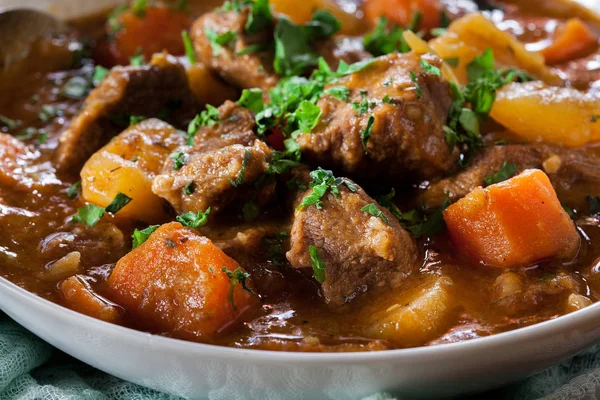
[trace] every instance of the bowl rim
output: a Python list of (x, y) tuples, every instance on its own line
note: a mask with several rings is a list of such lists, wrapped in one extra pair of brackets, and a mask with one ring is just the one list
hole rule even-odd
[[(0, 277), (0, 292), (7, 291), (15, 297), (30, 302), (52, 314), (61, 314), (60, 318), (74, 320), (83, 319), (88, 327), (94, 329), (100, 334), (114, 334), (143, 342), (151, 348), (160, 348), (175, 352), (194, 353), (202, 352), (203, 356), (239, 361), (243, 358), (247, 360), (277, 362), (296, 362), (300, 364), (322, 364), (348, 362), (364, 364), (402, 358), (425, 357), (451, 357), (462, 354), (466, 351), (476, 352), (496, 348), (503, 348), (517, 342), (530, 341), (570, 331), (573, 327), (586, 326), (590, 327), (595, 320), (600, 328), (600, 301), (583, 309), (548, 320), (524, 327), (483, 337), (456, 342), (408, 348), (375, 351), (353, 352), (299, 352), (238, 348), (190, 341), (158, 335), (103, 321), (72, 310), (32, 293), (3, 277)], [(0, 303), (0, 309), (4, 308)]]

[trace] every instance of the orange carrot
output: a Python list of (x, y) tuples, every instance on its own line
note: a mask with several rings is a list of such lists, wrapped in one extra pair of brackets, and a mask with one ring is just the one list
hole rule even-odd
[(554, 257), (566, 259), (575, 255), (579, 245), (579, 238), (574, 224), (562, 207), (546, 174), (542, 170), (528, 170), (506, 181), (483, 188), (479, 187), (473, 190), (466, 196), (449, 207), (444, 212), (444, 218), (451, 238), (456, 247), (467, 254), (475, 261), (491, 266), (506, 268), (530, 265), (538, 261)]
[(187, 30), (191, 24), (191, 19), (187, 13), (167, 7), (149, 7), (144, 10), (143, 14), (127, 11), (116, 17), (121, 28), (114, 35), (115, 39), (114, 43), (109, 45), (114, 61), (118, 64), (128, 65), (130, 57), (141, 52), (147, 62), (154, 53), (158, 53), (164, 50), (173, 55), (183, 55), (185, 51), (181, 35), (182, 30)]
[(544, 57), (547, 64), (557, 64), (569, 61), (586, 55), (594, 51), (598, 46), (598, 38), (579, 18), (572, 18), (567, 21), (563, 27), (556, 30), (553, 41), (551, 45), (541, 50), (541, 53)]
[(120, 319), (120, 315), (118, 306), (94, 293), (90, 286), (82, 277), (75, 275), (61, 282), (59, 288), (64, 305), (73, 310), (98, 319), (109, 322), (116, 322)]
[(381, 16), (387, 17), (389, 21), (405, 27), (409, 24), (416, 13), (420, 12), (422, 17), (417, 29), (431, 29), (439, 26), (441, 22), (441, 13), (442, 9), (439, 0), (366, 0), (363, 6), (363, 10), (367, 19), (376, 24)]
[(234, 323), (243, 315), (252, 311), (258, 304), (258, 299), (247, 273), (240, 267), (238, 263), (226, 255), (209, 240), (177, 222), (171, 222), (160, 227), (142, 244), (120, 259), (110, 277), (108, 283), (112, 298), (148, 327), (173, 334), (175, 336), (191, 340), (205, 341)]

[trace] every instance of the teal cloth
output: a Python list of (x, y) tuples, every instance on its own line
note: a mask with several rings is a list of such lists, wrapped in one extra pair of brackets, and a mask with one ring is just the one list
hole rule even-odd
[[(106, 374), (82, 363), (55, 349), (20, 326), (5, 315), (0, 312), (0, 400), (73, 400), (77, 399), (92, 400), (174, 400), (178, 398), (147, 389)], [(536, 399), (544, 397), (552, 399), (600, 399), (600, 346), (596, 345), (562, 364), (548, 369), (522, 382), (495, 391), (477, 395), (469, 398), (502, 399)], [(375, 394), (364, 400), (388, 400), (397, 398), (389, 394)]]

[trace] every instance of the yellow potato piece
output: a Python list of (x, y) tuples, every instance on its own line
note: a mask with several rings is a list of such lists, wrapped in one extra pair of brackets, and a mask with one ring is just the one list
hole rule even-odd
[(493, 119), (508, 129), (517, 136), (528, 142), (543, 142), (557, 144), (569, 147), (577, 147), (590, 143), (600, 141), (600, 100), (573, 89), (547, 86), (540, 82), (530, 82), (526, 83), (512, 83), (499, 90), (490, 114)]
[(186, 65), (186, 72), (191, 90), (199, 104), (209, 104), (217, 106), (228, 100), (233, 100), (239, 96), (237, 90), (226, 83), (217, 77), (201, 62), (197, 62), (191, 65)]
[(81, 170), (82, 190), (82, 196), (87, 201), (101, 207), (106, 207), (116, 196), (120, 192), (132, 198), (131, 202), (119, 211), (119, 216), (143, 221), (149, 223), (160, 222), (166, 217), (164, 200), (153, 193), (151, 189), (153, 178), (161, 169), (165, 161), (176, 148), (184, 144), (185, 136), (179, 133), (170, 125), (157, 119), (149, 119), (127, 129), (98, 151), (89, 159)]
[(388, 340), (404, 347), (421, 345), (443, 333), (450, 325), (455, 314), (456, 305), (451, 292), (453, 283), (449, 277), (436, 277), (429, 280), (420, 287), (401, 293), (393, 304), (385, 310), (373, 313), (372, 320), (366, 333), (371, 337)]
[(527, 51), (523, 44), (510, 34), (499, 29), (489, 20), (479, 13), (471, 13), (452, 22), (445, 33), (439, 37), (430, 41), (429, 44), (438, 55), (445, 59), (458, 58), (459, 62), (458, 66), (454, 67), (454, 71), (461, 83), (466, 84), (467, 80), (466, 67), (475, 57), (482, 54), (488, 48), (492, 48), (497, 66), (517, 67), (524, 70), (543, 81), (555, 85), (561, 84), (562, 80), (546, 66), (543, 56), (534, 52)]

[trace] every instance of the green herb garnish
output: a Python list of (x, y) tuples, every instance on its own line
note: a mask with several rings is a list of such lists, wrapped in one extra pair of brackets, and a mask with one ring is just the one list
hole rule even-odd
[(221, 271), (224, 272), (231, 281), (231, 284), (229, 292), (228, 299), (231, 304), (234, 311), (238, 310), (234, 303), (234, 292), (235, 286), (239, 283), (241, 284), (243, 289), (253, 295), (257, 294), (247, 285), (247, 281), (250, 279), (250, 274), (239, 268), (232, 272), (225, 267), (222, 267)]
[(245, 150), (240, 170), (236, 179), (234, 180), (228, 178), (229, 182), (236, 188), (244, 182), (247, 167), (250, 162), (252, 155), (251, 151), (247, 150)]
[(186, 227), (195, 228), (201, 227), (206, 224), (209, 215), (211, 210), (209, 206), (205, 212), (199, 211), (195, 213), (191, 211), (177, 216), (176, 220)]
[(374, 203), (371, 203), (361, 208), (361, 211), (366, 212), (366, 213), (374, 216), (380, 218), (382, 222), (383, 222), (387, 225), (389, 222), (388, 218), (385, 215)]
[(499, 171), (488, 177), (484, 179), (485, 184), (489, 186), (490, 185), (505, 181), (515, 175), (517, 171), (515, 164), (511, 162), (504, 161)]
[(181, 32), (182, 39), (184, 44), (185, 52), (187, 58), (190, 64), (193, 64), (197, 62), (197, 57), (190, 37), (187, 31), (185, 31), (185, 30)]
[(319, 254), (317, 248), (311, 244), (309, 247), (309, 251), (313, 264), (313, 273), (314, 277), (317, 281), (321, 283), (325, 282), (326, 278), (326, 266)]
[(339, 186), (345, 184), (353, 193), (359, 189), (351, 182), (344, 178), (336, 178), (331, 171), (318, 168), (317, 170), (311, 171), (310, 176), (312, 180), (309, 186), (313, 189), (312, 193), (304, 197), (301, 203), (296, 209), (301, 209), (314, 204), (318, 209), (322, 209), (322, 198), (329, 190), (337, 198), (339, 195)]
[(160, 225), (151, 225), (146, 228), (141, 230), (135, 229), (132, 235), (132, 249), (134, 249), (144, 243), (150, 236), (154, 231), (160, 227)]

